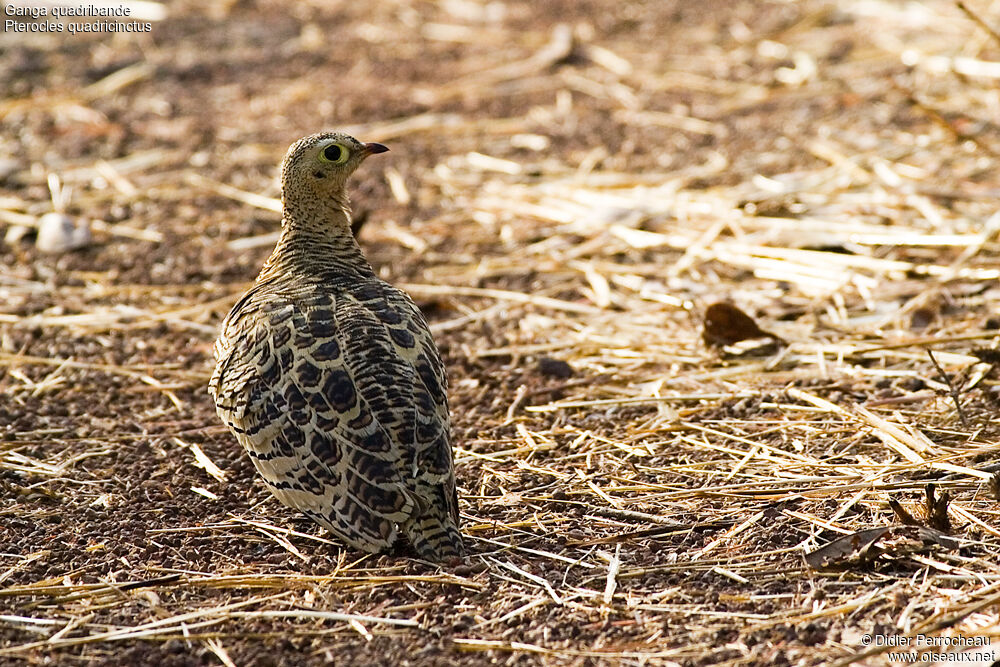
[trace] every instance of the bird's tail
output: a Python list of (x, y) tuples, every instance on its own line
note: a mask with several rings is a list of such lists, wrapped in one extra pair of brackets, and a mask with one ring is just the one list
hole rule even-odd
[(419, 556), (431, 561), (440, 562), (455, 558), (465, 557), (465, 550), (463, 540), (459, 530), (457, 518), (448, 503), (443, 503), (420, 508), (423, 510), (402, 526), (408, 539)]

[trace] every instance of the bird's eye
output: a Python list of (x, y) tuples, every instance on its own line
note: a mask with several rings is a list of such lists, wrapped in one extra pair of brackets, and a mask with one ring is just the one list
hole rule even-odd
[(349, 158), (349, 150), (340, 144), (331, 144), (322, 150), (320, 157), (321, 161), (329, 162), (335, 164), (342, 164)]

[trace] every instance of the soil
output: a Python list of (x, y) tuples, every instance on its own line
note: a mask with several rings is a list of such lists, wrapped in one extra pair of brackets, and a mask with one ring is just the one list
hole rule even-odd
[[(852, 617), (852, 606), (811, 616), (786, 611), (854, 599), (926, 567), (905, 558), (839, 575), (814, 572), (802, 561), (800, 545), (812, 534), (822, 543), (846, 533), (801, 517), (879, 526), (894, 519), (883, 498), (847, 511), (850, 494), (756, 493), (721, 446), (744, 450), (729, 435), (860, 467), (886, 458), (880, 439), (833, 420), (789, 441), (771, 429), (789, 419), (790, 387), (842, 405), (906, 398), (931, 386), (868, 356), (854, 376), (824, 376), (811, 366), (770, 374), (781, 344), (746, 358), (704, 346), (697, 309), (731, 297), (783, 337), (824, 308), (779, 280), (758, 284), (755, 269), (704, 259), (683, 284), (666, 276), (686, 249), (662, 244), (592, 260), (628, 266), (664, 287), (660, 306), (635, 316), (614, 300), (597, 316), (595, 283), (573, 258), (554, 260), (538, 250), (561, 224), (520, 213), (474, 216), (492, 172), (462, 181), (470, 152), (527, 166), (498, 197), (516, 199), (518, 182), (545, 183), (549, 173), (674, 174), (693, 196), (727, 191), (738, 209), (754, 178), (818, 172), (831, 164), (805, 140), (850, 131), (878, 142), (933, 132), (949, 150), (932, 186), (962, 194), (983, 212), (996, 188), (1000, 130), (984, 106), (950, 111), (946, 94), (901, 61), (877, 57), (868, 15), (832, 2), (639, 1), (286, 3), (172, 1), (148, 33), (76, 35), (0, 33), (0, 208), (35, 217), (51, 210), (49, 173), (71, 190), (65, 213), (96, 224), (92, 245), (65, 253), (41, 254), (28, 236), (0, 246), (0, 630), (0, 664), (214, 665), (825, 664), (858, 648), (856, 635), (909, 614), (926, 619), (935, 611), (932, 592), (914, 609), (905, 585)], [(340, 127), (391, 148), (359, 169), (351, 185), (361, 244), (379, 275), (412, 291), (433, 326), (449, 371), (463, 524), (471, 554), (460, 566), (438, 567), (399, 553), (366, 556), (343, 548), (315, 525), (273, 500), (218, 417), (206, 392), (216, 328), (272, 249), (266, 240), (243, 250), (228, 243), (275, 232), (280, 214), (233, 199), (207, 181), (277, 198), (276, 168), (287, 146), (303, 134)], [(992, 375), (964, 400), (969, 427), (962, 427), (939, 377), (920, 348), (905, 367), (937, 380), (933, 411), (900, 402), (902, 412), (949, 452), (948, 462), (977, 469), (990, 460), (981, 448), (997, 435)], [(986, 329), (996, 298), (950, 292), (913, 317), (928, 334)], [(660, 377), (665, 391), (722, 393), (719, 399), (527, 411), (553, 401), (619, 399)], [(774, 82), (809, 47), (825, 78), (796, 92)], [(977, 477), (950, 491), (994, 525), (996, 507)], [(303, 609), (415, 621), (415, 627), (273, 614)], [(926, 481), (942, 483), (940, 470), (901, 470), (892, 478), (916, 504)], [(809, 196), (760, 199), (759, 214), (792, 219)], [(939, 284), (924, 275), (885, 278), (913, 290), (870, 296), (896, 303)], [(573, 49), (553, 60), (531, 59), (558, 40), (562, 24), (572, 33)], [(896, 341), (884, 330), (860, 329), (842, 334), (873, 347)], [(682, 217), (648, 220), (636, 228), (666, 236), (686, 223)], [(485, 289), (557, 298), (557, 306), (493, 298)], [(582, 226), (563, 232), (559, 253), (593, 239)], [(174, 618), (146, 636), (99, 636)], [(963, 248), (943, 247), (924, 259), (947, 266)], [(857, 213), (893, 224), (893, 213), (864, 203)], [(724, 371), (763, 360), (760, 371), (726, 379)], [(965, 20), (949, 3), (927, 3), (956, 23)], [(995, 240), (988, 240), (980, 267), (996, 267)], [(481, 291), (437, 293), (420, 285), (458, 285)], [(430, 118), (424, 129), (399, 129), (395, 120)], [(684, 564), (703, 549), (718, 567)], [(692, 131), (682, 117), (698, 118), (715, 129)], [(816, 337), (836, 343), (841, 333), (818, 326)], [(996, 57), (998, 48), (984, 40), (979, 58)], [(797, 44), (783, 57), (768, 55), (784, 42)], [(963, 355), (989, 338), (948, 349)], [(124, 70), (136, 78), (124, 83), (106, 78)], [(627, 323), (636, 327), (631, 339), (615, 338)], [(639, 124), (633, 111), (663, 114)], [(795, 476), (774, 463), (775, 481)], [(222, 471), (213, 477), (196, 450)], [(935, 207), (966, 206), (941, 196)], [(873, 255), (897, 259), (888, 244)], [(831, 252), (854, 252), (837, 239)], [(644, 357), (646, 341), (662, 352)]]

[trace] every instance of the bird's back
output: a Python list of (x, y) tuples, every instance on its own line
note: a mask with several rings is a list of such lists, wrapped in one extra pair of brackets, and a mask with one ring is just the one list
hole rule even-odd
[(372, 552), (390, 548), (400, 531), (410, 541), (419, 555), (436, 561), (464, 554), (458, 523), (445, 371), (427, 324), (410, 297), (370, 274), (336, 271), (266, 270), (228, 315), (216, 347), (217, 366), (210, 385), (219, 414), (249, 454), (261, 476), (281, 502), (297, 508), (356, 548)]

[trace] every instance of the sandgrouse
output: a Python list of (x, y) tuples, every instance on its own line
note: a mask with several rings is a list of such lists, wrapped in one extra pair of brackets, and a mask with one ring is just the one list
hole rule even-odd
[(362, 143), (342, 133), (322, 133), (303, 138), (291, 146), (282, 164), (283, 221), (279, 241), (251, 289), (237, 302), (225, 320), (215, 350), (217, 365), (209, 386), (219, 415), (248, 453), (257, 471), (280, 502), (299, 510), (355, 548), (372, 553), (391, 547), (399, 535), (407, 538), (419, 556), (440, 562), (465, 555), (460, 533), (452, 456), (446, 377), (440, 356), (422, 313), (406, 294), (377, 278), (352, 235), (346, 180), (368, 156), (389, 150), (379, 143)]

